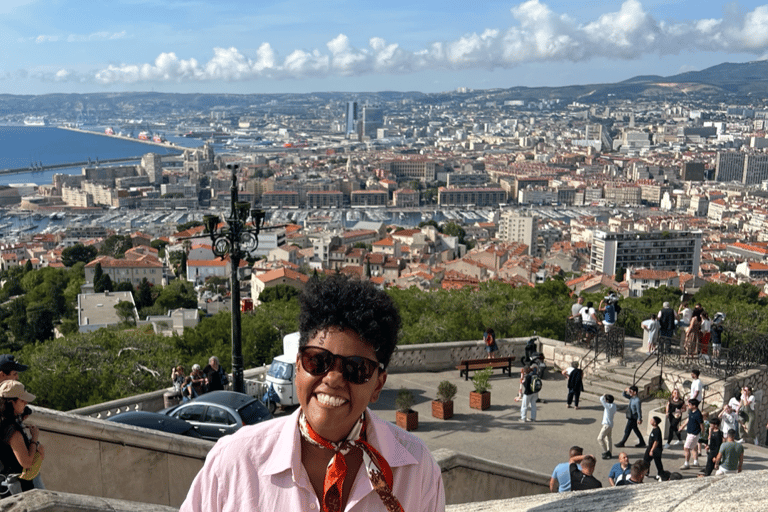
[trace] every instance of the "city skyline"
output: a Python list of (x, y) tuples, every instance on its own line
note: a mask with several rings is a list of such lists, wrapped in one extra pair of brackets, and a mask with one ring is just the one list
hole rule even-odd
[(412, 4), (397, 0), (384, 4), (339, 0), (320, 4), (302, 1), (249, 3), (244, 1), (176, 0), (161, 3), (147, 0), (113, 0), (108, 3), (30, 0), (6, 0), (0, 7), (0, 36), (4, 49), (0, 64), (0, 94), (41, 94), (59, 92), (119, 92), (126, 91), (254, 93), (336, 91), (381, 91), (388, 90), (438, 92), (464, 87), (474, 89), (522, 86), (552, 86), (614, 82), (649, 74), (667, 76), (723, 63), (768, 59), (768, 4), (743, 0), (737, 3), (660, 0), (630, 0), (620, 3), (596, 0), (586, 5), (560, 1), (503, 2), (494, 0), (478, 3), (426, 1)]

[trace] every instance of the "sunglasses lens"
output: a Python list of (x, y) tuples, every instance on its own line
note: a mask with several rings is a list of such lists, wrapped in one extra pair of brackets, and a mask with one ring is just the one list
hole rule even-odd
[(310, 348), (306, 348), (302, 351), (301, 360), (303, 368), (309, 373), (314, 376), (318, 376), (326, 374), (330, 369), (333, 364), (334, 358), (333, 354), (322, 349), (316, 350)]
[(344, 357), (335, 355), (329, 351), (316, 347), (304, 347), (300, 349), (301, 351), (301, 364), (305, 371), (314, 376), (321, 376), (327, 374), (333, 366), (336, 358), (341, 359), (342, 363), (341, 372), (344, 379), (353, 384), (362, 384), (367, 382), (372, 376), (378, 366), (376, 362), (357, 356)]
[(369, 361), (360, 357), (349, 357), (344, 360), (343, 373), (344, 376), (347, 381), (356, 384), (362, 384), (368, 381), (371, 377), (376, 367)]

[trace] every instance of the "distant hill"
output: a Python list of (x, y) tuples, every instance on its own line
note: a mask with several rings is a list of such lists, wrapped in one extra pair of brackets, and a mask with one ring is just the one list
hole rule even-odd
[(276, 94), (193, 94), (144, 92), (24, 95), (0, 94), (0, 117), (19, 115), (43, 115), (65, 119), (79, 112), (102, 117), (117, 115), (133, 118), (148, 114), (169, 115), (197, 113), (204, 116), (214, 109), (232, 109), (240, 113), (260, 115), (266, 112), (311, 115), (311, 106), (322, 107), (333, 101), (341, 102), (353, 99), (374, 104), (408, 100), (424, 104), (441, 104), (457, 102), (486, 104), (493, 101), (500, 105), (509, 100), (536, 102), (546, 99), (558, 99), (566, 104), (575, 101), (588, 104), (601, 104), (616, 100), (656, 100), (671, 101), (683, 99), (710, 102), (743, 103), (757, 103), (768, 100), (768, 60), (743, 63), (723, 63), (703, 70), (687, 72), (672, 76), (641, 75), (618, 83), (573, 85), (560, 87), (516, 87), (458, 92), (431, 93), (386, 91), (374, 92), (318, 92), (303, 94), (288, 93)]

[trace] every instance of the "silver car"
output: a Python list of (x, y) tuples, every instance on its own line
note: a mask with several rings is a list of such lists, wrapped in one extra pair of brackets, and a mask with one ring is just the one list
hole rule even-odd
[(255, 424), (273, 418), (265, 406), (257, 399), (248, 395), (232, 391), (213, 391), (204, 394), (192, 400), (161, 412), (169, 416), (184, 420), (193, 425), (194, 429), (205, 439), (214, 440), (233, 433), (243, 426)]

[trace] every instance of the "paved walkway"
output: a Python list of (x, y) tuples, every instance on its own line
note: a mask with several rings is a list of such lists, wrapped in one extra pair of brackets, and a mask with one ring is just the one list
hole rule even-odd
[[(607, 487), (610, 467), (617, 462), (618, 451), (614, 448), (614, 459), (606, 462), (600, 458), (601, 451), (596, 440), (602, 421), (602, 406), (594, 398), (582, 396), (581, 409), (566, 408), (567, 387), (563, 376), (549, 372), (540, 395), (543, 402), (538, 404), (537, 422), (520, 422), (519, 402), (514, 401), (519, 385), (518, 376), (504, 377), (498, 369), (491, 379), (491, 408), (485, 411), (469, 409), (469, 392), (473, 389), (472, 382), (460, 378), (457, 370), (434, 373), (414, 373), (390, 374), (378, 403), (371, 406), (384, 420), (395, 422), (395, 397), (399, 388), (404, 387), (413, 391), (415, 396), (415, 410), (419, 412), (419, 428), (413, 433), (423, 439), (431, 450), (444, 448), (550, 475), (556, 464), (567, 460), (568, 450), (573, 445), (579, 445), (598, 458), (595, 476)], [(435, 396), (438, 383), (446, 379), (457, 385), (458, 391), (454, 404), (454, 418), (444, 421), (431, 417), (431, 401)], [(663, 452), (664, 469), (680, 472), (684, 478), (695, 478), (698, 470), (678, 470), (683, 461), (682, 443)], [(768, 469), (768, 449), (751, 445), (746, 447), (744, 470)], [(647, 440), (647, 419), (652, 408), (663, 403), (656, 398), (643, 403), (644, 422), (640, 429)], [(616, 415), (613, 439), (615, 443), (622, 438), (625, 422), (624, 412), (620, 410)], [(642, 458), (645, 449), (629, 447), (637, 443), (633, 435), (624, 450), (628, 453), (631, 462)], [(650, 475), (656, 475), (656, 467), (652, 464)], [(700, 464), (705, 464), (705, 458), (700, 458)], [(760, 428), (760, 436), (764, 435), (764, 429)]]

